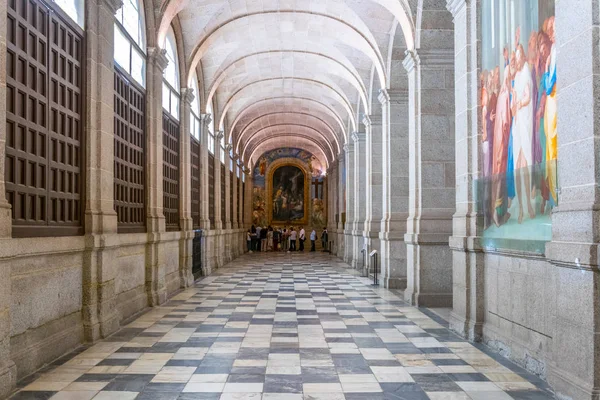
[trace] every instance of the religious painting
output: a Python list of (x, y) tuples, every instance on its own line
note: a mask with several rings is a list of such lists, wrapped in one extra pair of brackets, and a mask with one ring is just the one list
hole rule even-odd
[(546, 242), (551, 240), (551, 210), (558, 204), (557, 185), (557, 85), (554, 0), (483, 0), (482, 5), (482, 72), (480, 76), (481, 113), (480, 178), (477, 182), (478, 206), (482, 217), (484, 244), (487, 248), (497, 249), (504, 248), (543, 254)]
[(304, 171), (297, 166), (291, 165), (285, 165), (275, 169), (272, 178), (272, 221), (288, 221), (293, 222), (305, 219), (305, 176)]

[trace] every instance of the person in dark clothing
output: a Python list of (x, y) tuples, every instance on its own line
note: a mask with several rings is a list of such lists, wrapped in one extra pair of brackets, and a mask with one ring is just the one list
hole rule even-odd
[(267, 250), (267, 243), (268, 229), (265, 227), (263, 227), (260, 232), (260, 244), (261, 252), (266, 252)]
[(256, 251), (257, 235), (257, 231), (255, 226), (253, 225), (252, 225), (250, 230), (251, 242), (250, 244), (251, 248), (250, 250), (252, 251)]
[(326, 226), (323, 230), (321, 238), (322, 243), (323, 251), (326, 251), (331, 250), (327, 247), (328, 245), (328, 232)]

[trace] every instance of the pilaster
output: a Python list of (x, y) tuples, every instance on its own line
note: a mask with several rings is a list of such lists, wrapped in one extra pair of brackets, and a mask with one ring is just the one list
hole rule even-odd
[(354, 151), (354, 142), (352, 141), (344, 145), (344, 157), (346, 169), (345, 175), (343, 178), (346, 183), (346, 202), (345, 206), (346, 212), (346, 221), (344, 229), (344, 249), (343, 258), (346, 263), (351, 264), (354, 254), (354, 242), (352, 233), (354, 225), (354, 218), (355, 196), (354, 188), (355, 184), (354, 177), (355, 162)]
[(210, 229), (209, 208), (209, 190), (208, 159), (209, 161), (208, 152), (208, 142), (209, 138), (208, 131), (208, 127), (212, 119), (211, 114), (202, 114), (200, 118), (201, 122), (200, 143), (201, 141), (200, 152), (200, 168), (201, 178), (200, 182), (201, 204), (201, 229), (206, 231)]
[(87, 101), (86, 105), (85, 148), (86, 181), (85, 192), (85, 225), (86, 245), (82, 273), (83, 286), (82, 313), (85, 340), (92, 342), (106, 337), (119, 329), (119, 317), (116, 311), (114, 253), (106, 248), (112, 240), (106, 236), (117, 234), (117, 215), (114, 209), (114, 123), (113, 91), (104, 89), (108, 86), (112, 89), (114, 80), (113, 48), (114, 38), (114, 14), (121, 5), (120, 1), (90, 0), (86, 5), (86, 87)]
[(381, 242), (381, 269), (380, 282), (385, 288), (405, 289), (407, 284), (406, 246), (404, 239), (408, 215), (408, 204), (409, 182), (408, 172), (409, 168), (408, 133), (408, 92), (404, 90), (382, 90), (378, 97), (382, 110), (382, 139), (381, 143), (382, 151), (382, 207), (381, 230), (379, 234)]
[[(369, 254), (372, 250), (381, 251), (379, 235), (381, 226), (382, 212), (382, 193), (383, 189), (382, 162), (383, 151), (382, 144), (382, 136), (383, 120), (382, 115), (364, 115), (363, 120), (363, 124), (366, 129), (366, 175), (365, 179), (366, 205), (366, 212), (363, 233), (364, 243)], [(365, 258), (370, 270), (373, 269), (370, 258)]]
[(252, 171), (249, 167), (244, 169), (245, 177), (245, 197), (244, 204), (245, 202), (244, 222), (246, 227), (251, 226), (252, 222), (252, 217), (253, 209), (252, 205), (253, 203), (252, 199), (253, 193), (253, 184), (254, 186), (253, 180)]
[(147, 52), (146, 107), (146, 124), (147, 134), (146, 161), (147, 171), (146, 175), (147, 185), (146, 199), (147, 207), (147, 227), (148, 239), (146, 253), (146, 289), (150, 306), (160, 305), (166, 301), (167, 296), (165, 282), (165, 275), (166, 271), (164, 249), (164, 245), (160, 243), (161, 235), (166, 231), (165, 218), (163, 212), (163, 172), (162, 93), (163, 73), (168, 63), (166, 56), (166, 50), (157, 48), (149, 48)]
[(221, 159), (221, 152), (220, 150), (221, 140), (224, 136), (224, 131), (217, 131), (215, 134), (215, 143), (214, 147), (215, 151), (214, 164), (214, 172), (215, 176), (214, 187), (214, 202), (215, 208), (214, 212), (215, 224), (214, 228), (215, 234), (214, 246), (216, 266), (219, 267), (225, 265), (225, 242), (223, 238), (224, 230), (227, 229), (225, 222), (226, 215), (221, 215), (221, 163), (225, 161)]
[(452, 270), (451, 261), (452, 255), (448, 245), (452, 230), (452, 216), (455, 210), (454, 119), (454, 82), (449, 82), (446, 78), (446, 74), (454, 70), (454, 58), (452, 49), (420, 49), (419, 54), (409, 50), (403, 63), (408, 75), (409, 89), (409, 213), (407, 231), (405, 238), (407, 246), (407, 288), (405, 292), (405, 299), (412, 304), (420, 306), (450, 306), (452, 302)]
[[(553, 265), (556, 288), (554, 294), (554, 317), (552, 321), (552, 358), (548, 370), (548, 380), (559, 398), (570, 398), (578, 400), (600, 400), (600, 174), (600, 49), (597, 44), (598, 36), (598, 0), (585, 0), (578, 3), (576, 7), (568, 2), (556, 1), (556, 7), (555, 34), (556, 68), (558, 72), (556, 101), (558, 102), (557, 123), (558, 160), (548, 161), (557, 163), (549, 166), (550, 170), (557, 167), (558, 186), (558, 206), (552, 211), (552, 241), (546, 245), (546, 257)], [(552, 130), (545, 133), (552, 139)]]
[(233, 181), (231, 186), (232, 188), (231, 198), (233, 214), (230, 216), (231, 220), (232, 238), (231, 236), (232, 241), (231, 245), (232, 247), (233, 257), (239, 256), (239, 230), (238, 219), (237, 215), (238, 205), (238, 184), (236, 172), (238, 167), (237, 164), (238, 156), (234, 154), (233, 161), (233, 170), (232, 177)]
[(453, 218), (453, 233), (449, 243), (452, 250), (453, 266), (453, 309), (450, 321), (451, 329), (472, 340), (481, 340), (483, 333), (485, 299), (484, 286), (484, 255), (480, 246), (481, 228), (482, 224), (478, 223), (477, 198), (475, 183), (479, 173), (479, 145), (481, 129), (478, 76), (480, 69), (480, 55), (478, 51), (480, 18), (475, 4), (469, 4), (464, 0), (449, 0), (447, 5), (454, 18), (455, 42), (455, 95), (457, 107), (455, 111), (456, 177), (456, 211)]
[(180, 288), (186, 288), (193, 285), (194, 280), (192, 272), (193, 242), (193, 222), (191, 210), (191, 104), (194, 99), (193, 89), (189, 88), (181, 88), (180, 92), (181, 96), (180, 119), (181, 123), (180, 132), (180, 186), (180, 196), (179, 200), (181, 236), (180, 241), (180, 262), (179, 266)]
[(366, 138), (366, 132), (353, 132), (352, 139), (354, 143), (354, 188), (354, 217), (352, 230), (353, 240), (353, 254), (351, 264), (353, 268), (358, 268), (362, 267), (362, 256), (361, 251), (364, 246), (363, 232), (366, 213), (366, 207), (367, 197), (366, 192), (368, 191), (367, 182), (367, 168), (366, 161), (367, 157)]
[(343, 259), (345, 252), (345, 235), (346, 221), (345, 223), (348, 196), (347, 185), (347, 180), (346, 147), (344, 149), (338, 156), (337, 162), (338, 164), (337, 168), (338, 172), (337, 181), (339, 194), (337, 203), (339, 218), (337, 226), (337, 231), (336, 256)]
[[(12, 360), (10, 355), (11, 297), (11, 283), (10, 274), (11, 268), (9, 263), (0, 263), (0, 276), (4, 277), (0, 282), (0, 398), (7, 398), (16, 386), (17, 372), (15, 364)], [(11, 208), (6, 198), (5, 178), (6, 130), (6, 101), (0, 101), (0, 247), (11, 238), (12, 224)], [(0, 99), (6, 99), (6, 68), (7, 46), (6, 29), (0, 29)], [(0, 4), (0, 26), (7, 27), (7, 2), (3, 0)]]

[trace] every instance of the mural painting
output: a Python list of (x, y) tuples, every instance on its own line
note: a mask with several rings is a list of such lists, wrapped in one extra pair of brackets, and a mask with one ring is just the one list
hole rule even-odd
[(304, 186), (304, 182), (306, 178), (303, 171), (299, 167), (291, 165), (286, 165), (278, 168), (274, 171), (272, 179), (273, 183), (272, 214), (271, 218), (273, 221), (292, 222), (305, 219)]
[(554, 0), (536, 0), (515, 2), (510, 0), (484, 0), (482, 30), (481, 117), (482, 135), (480, 154), (482, 175), (477, 184), (479, 209), (483, 217), (484, 243), (487, 248), (506, 248), (540, 253), (544, 251), (545, 243), (551, 239), (551, 210), (558, 204), (556, 167), (557, 157), (557, 82), (554, 16)]

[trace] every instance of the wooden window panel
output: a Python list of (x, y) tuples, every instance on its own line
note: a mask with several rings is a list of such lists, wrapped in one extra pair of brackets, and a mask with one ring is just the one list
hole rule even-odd
[(146, 232), (145, 200), (146, 194), (145, 156), (146, 140), (145, 105), (146, 99), (144, 90), (139, 87), (117, 67), (115, 67), (114, 82), (114, 191), (115, 210), (117, 213), (119, 233)]
[(163, 212), (165, 217), (166, 227), (167, 231), (178, 231), (180, 228), (179, 213), (179, 199), (180, 195), (179, 190), (179, 124), (168, 112), (164, 111), (163, 114)]
[(191, 212), (193, 223), (193, 228), (197, 230), (200, 226), (201, 220), (201, 209), (200, 211), (201, 203), (200, 178), (200, 142), (192, 136), (190, 137), (191, 143)]
[(215, 160), (214, 155), (209, 153), (208, 158), (208, 171), (209, 179), (208, 177), (209, 189), (209, 217), (211, 229), (215, 229), (215, 164)]
[(220, 204), (221, 212), (221, 220), (223, 228), (225, 226), (226, 218), (226, 209), (225, 194), (226, 190), (225, 181), (226, 166), (223, 164), (221, 164), (221, 174), (220, 172), (221, 185), (220, 189), (221, 195), (221, 200)]
[(234, 213), (233, 203), (234, 204), (233, 190), (235, 178), (235, 174), (232, 172), (230, 172), (230, 205), (230, 219), (233, 223), (234, 217), (233, 219)]
[[(242, 215), (242, 210), (243, 204), (238, 204), (237, 210), (238, 220), (238, 225), (239, 223), (242, 227), (243, 226)], [(240, 178), (236, 178), (237, 180), (237, 185), (238, 191), (241, 190), (242, 190), (241, 185), (241, 180)], [(238, 200), (240, 197), (238, 192), (238, 194)]]
[(7, 15), (7, 70), (6, 125), (7, 131), (6, 154), (6, 196), (12, 207), (13, 236), (18, 237), (83, 235), (83, 175), (81, 167), (83, 160), (83, 70), (84, 50), (83, 31), (69, 20), (60, 9), (54, 10), (41, 0), (9, 0)]

